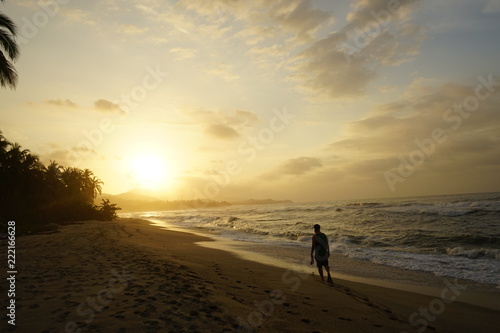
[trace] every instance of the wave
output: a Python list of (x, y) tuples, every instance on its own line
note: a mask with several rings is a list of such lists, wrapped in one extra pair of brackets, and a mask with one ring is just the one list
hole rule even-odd
[(481, 245), (500, 246), (500, 238), (493, 236), (483, 236), (466, 234), (456, 235), (458, 236), (448, 237), (444, 238), (443, 240), (450, 243), (456, 243), (474, 245)]
[(466, 256), (448, 256), (445, 254), (423, 254), (391, 250), (351, 248), (338, 244), (332, 248), (332, 252), (355, 259), (369, 261), (375, 263), (404, 269), (431, 273), (437, 276), (450, 277), (465, 279), (492, 285), (500, 285), (500, 267), (496, 261), (488, 260), (472, 260)]
[(455, 196), (443, 198), (435, 197), (411, 198), (402, 200), (345, 201), (271, 205), (246, 207), (229, 207), (214, 209), (134, 213), (134, 216), (151, 218), (183, 227), (206, 229), (218, 237), (251, 242), (257, 244), (270, 244), (280, 246), (298, 246), (309, 249), (312, 233), (312, 224), (317, 223), (322, 225), (323, 232), (328, 235), (332, 252), (359, 259), (412, 270), (422, 270), (442, 276), (452, 276), (490, 283), (500, 283), (500, 266), (498, 261), (500, 256), (500, 227), (498, 223), (500, 215), (500, 202), (491, 200), (482, 200), (482, 196), (474, 197)]
[(355, 207), (359, 206), (360, 207), (365, 206), (372, 207), (384, 205), (383, 203), (375, 202), (353, 202), (355, 203), (350, 203), (346, 204), (346, 206), (351, 207)]
[(500, 238), (492, 236), (485, 236), (466, 234), (460, 234), (448, 236), (449, 235), (437, 235), (431, 232), (418, 231), (414, 232), (408, 233), (392, 237), (390, 241), (391, 245), (390, 247), (412, 247), (419, 248), (423, 250), (428, 250), (443, 251), (447, 247), (453, 247), (459, 245), (473, 246), (479, 248), (482, 246), (493, 247), (500, 247)]
[(446, 251), (447, 254), (454, 256), (466, 257), (470, 259), (488, 258), (493, 259), (500, 260), (500, 249), (486, 249), (482, 248), (476, 249), (466, 249), (462, 247), (457, 247), (453, 248), (447, 248)]
[(490, 214), (488, 213), (496, 214), (500, 213), (500, 209), (486, 209), (478, 207), (470, 206), (451, 206), (423, 205), (410, 205), (406, 206), (394, 206), (386, 208), (386, 210), (393, 213), (410, 214), (414, 214), (430, 216), (434, 216), (457, 217), (470, 215), (477, 214)]

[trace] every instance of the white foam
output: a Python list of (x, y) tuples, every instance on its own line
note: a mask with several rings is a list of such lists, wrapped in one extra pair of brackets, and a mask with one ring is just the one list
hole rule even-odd
[(462, 247), (456, 247), (454, 248), (447, 248), (446, 251), (448, 255), (466, 257), (470, 259), (475, 259), (483, 257), (486, 258), (490, 258), (500, 260), (500, 249), (487, 249), (483, 248), (477, 249), (466, 249)]
[(500, 284), (500, 263), (485, 258), (471, 259), (466, 257), (435, 254), (424, 254), (405, 252), (383, 249), (352, 248), (340, 245), (334, 246), (334, 251), (353, 259), (370, 261), (376, 263), (408, 270), (421, 271), (435, 274), (437, 276), (444, 276), (470, 280), (486, 284), (496, 285)]

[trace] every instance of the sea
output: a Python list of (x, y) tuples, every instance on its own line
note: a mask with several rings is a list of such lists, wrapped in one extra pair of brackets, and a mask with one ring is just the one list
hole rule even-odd
[(222, 207), (181, 210), (128, 213), (120, 216), (150, 220), (160, 225), (172, 226), (205, 232), (215, 238), (243, 242), (255, 248), (273, 246), (296, 251), (282, 251), (291, 254), (299, 250), (309, 254), (314, 223), (321, 224), (321, 231), (328, 236), (331, 254), (412, 271), (431, 273), (436, 276), (470, 280), (478, 283), (500, 288), (500, 193), (481, 193), (382, 199), (329, 201), (320, 202), (267, 204), (263, 205), (235, 205)]

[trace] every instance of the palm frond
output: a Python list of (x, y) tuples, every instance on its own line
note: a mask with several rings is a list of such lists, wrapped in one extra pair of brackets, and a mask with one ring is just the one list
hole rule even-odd
[(10, 59), (15, 60), (19, 55), (19, 49), (15, 41), (12, 37), (12, 35), (5, 33), (0, 28), (0, 44), (7, 53), (10, 58)]
[(2, 52), (0, 52), (0, 86), (5, 87), (9, 87), (13, 89), (16, 87), (18, 80), (18, 75), (14, 67), (13, 67), (11, 62), (6, 58)]
[(0, 28), (8, 30), (13, 36), (16, 36), (17, 32), (17, 27), (15, 23), (8, 17), (2, 13), (0, 13)]

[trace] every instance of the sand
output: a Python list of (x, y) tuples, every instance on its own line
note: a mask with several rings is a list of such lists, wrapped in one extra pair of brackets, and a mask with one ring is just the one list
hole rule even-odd
[[(161, 229), (141, 220), (122, 220), (110, 222), (90, 221), (64, 226), (58, 232), (19, 237), (16, 244), (17, 273), (16, 278), (16, 332), (497, 332), (500, 325), (500, 310), (470, 304), (461, 299), (466, 293), (459, 281), (449, 280), (432, 296), (343, 279), (334, 274), (334, 284), (321, 281), (317, 274), (306, 274), (282, 267), (275, 267), (243, 259), (230, 252), (199, 246), (196, 242), (206, 242), (210, 240), (195, 234)], [(494, 303), (498, 294), (476, 294), (467, 296), (480, 305)], [(7, 323), (8, 318), (3, 314), (0, 331), (10, 331), (14, 327)], [(1, 294), (6, 295), (8, 286), (3, 282)], [(7, 298), (3, 297), (3, 310), (7, 305)], [(1, 250), (6, 253), (4, 241)]]

